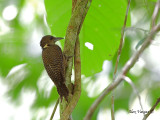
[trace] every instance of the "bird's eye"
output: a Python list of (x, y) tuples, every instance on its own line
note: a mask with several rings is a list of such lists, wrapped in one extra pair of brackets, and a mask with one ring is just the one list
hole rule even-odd
[(51, 40), (54, 38), (51, 36), (50, 39)]

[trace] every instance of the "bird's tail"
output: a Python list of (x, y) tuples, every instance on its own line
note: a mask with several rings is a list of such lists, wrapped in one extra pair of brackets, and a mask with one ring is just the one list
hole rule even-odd
[(63, 96), (66, 100), (67, 101), (68, 101), (68, 97), (69, 93), (68, 89), (65, 84), (66, 83), (63, 83), (58, 86), (57, 87), (58, 94), (60, 95), (61, 101), (62, 101)]

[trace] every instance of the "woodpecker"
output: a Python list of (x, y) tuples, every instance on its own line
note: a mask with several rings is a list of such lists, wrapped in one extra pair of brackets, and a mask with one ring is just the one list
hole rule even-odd
[(65, 58), (60, 47), (54, 43), (57, 41), (62, 39), (64, 39), (60, 37), (56, 37), (49, 35), (45, 35), (47, 36), (42, 37), (40, 44), (40, 45), (42, 48), (42, 57), (44, 66), (49, 76), (54, 83), (57, 89), (59, 96), (60, 94), (61, 102), (64, 96), (67, 102), (68, 100), (68, 96), (69, 92), (68, 89), (65, 84)]

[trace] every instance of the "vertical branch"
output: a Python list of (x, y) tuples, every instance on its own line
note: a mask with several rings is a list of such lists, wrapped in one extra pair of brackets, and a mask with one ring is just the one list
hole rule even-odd
[[(76, 40), (74, 54), (74, 68), (75, 78), (74, 87), (73, 85), (74, 89), (73, 93), (76, 94), (77, 99), (77, 103), (79, 99), (81, 94), (81, 66), (80, 51), (80, 45), (79, 36), (80, 30), (78, 30), (77, 36), (78, 35)], [(77, 2), (77, 0), (72, 0), (72, 13), (74, 9)], [(78, 29), (81, 29), (82, 24), (83, 20), (82, 21), (80, 25), (80, 28)]]
[(72, 14), (73, 12), (73, 11), (76, 5), (77, 1), (78, 0), (72, 0)]
[[(71, 95), (69, 102), (69, 103), (63, 111), (63, 112), (61, 116), (61, 120), (67, 120), (71, 114), (75, 107), (80, 97), (81, 91), (81, 69), (80, 52), (80, 46), (79, 37), (78, 37), (84, 20), (89, 8), (88, 4), (88, 0), (73, 0), (72, 3), (73, 7), (72, 8), (72, 14), (67, 30), (66, 35), (65, 39), (66, 37), (64, 48), (64, 52), (65, 56), (74, 56), (75, 75), (75, 78), (73, 95)], [(67, 83), (71, 94), (72, 89), (71, 78), (72, 68), (73, 62), (73, 58), (70, 58), (68, 61), (68, 67), (66, 71), (66, 83)]]
[[(78, 35), (76, 40), (74, 54), (74, 65), (75, 71), (74, 69), (75, 76), (74, 89), (73, 93), (78, 92), (77, 94), (78, 100), (80, 98), (81, 90), (81, 66), (80, 51), (80, 47), (79, 34), (80, 30), (79, 29), (77, 35)], [(72, 14), (73, 12), (77, 2), (77, 0), (72, 0)], [(81, 30), (81, 26), (83, 23), (82, 22), (84, 21), (82, 20), (80, 27)]]
[(77, 103), (80, 97), (81, 91), (81, 66), (80, 51), (80, 43), (79, 38), (78, 38), (75, 45), (75, 57), (74, 61), (75, 71), (75, 76), (74, 89), (73, 93), (76, 94), (77, 101)]
[(79, 29), (83, 20), (83, 15), (84, 17), (86, 7), (88, 2), (88, 0), (78, 0), (73, 11), (69, 24), (67, 28), (65, 39), (64, 50), (63, 52), (67, 58), (68, 56), (69, 58), (67, 64), (68, 65), (66, 71), (66, 83), (68, 86), (70, 90), (70, 92), (72, 87), (71, 82), (72, 67), (73, 65), (73, 58), (69, 57), (72, 56), (73, 57), (74, 55), (75, 43), (77, 39), (78, 34), (78, 30), (79, 31), (81, 30)]

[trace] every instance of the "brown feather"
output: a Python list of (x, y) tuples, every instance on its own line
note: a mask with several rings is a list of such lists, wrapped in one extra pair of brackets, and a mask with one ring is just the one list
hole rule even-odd
[(64, 60), (63, 55), (61, 49), (58, 45), (54, 44), (55, 45), (52, 45), (44, 49), (43, 49), (42, 53), (42, 57), (45, 68), (49, 76), (52, 80), (56, 86), (57, 88), (57, 90), (61, 98), (61, 101), (63, 96), (64, 96), (67, 101), (68, 93), (69, 93), (67, 88), (65, 84), (65, 71)]

